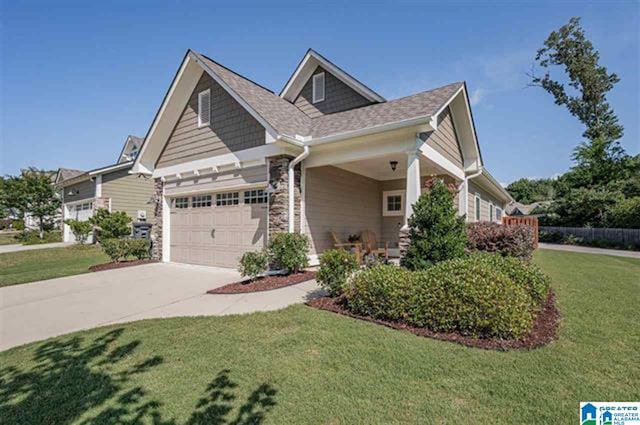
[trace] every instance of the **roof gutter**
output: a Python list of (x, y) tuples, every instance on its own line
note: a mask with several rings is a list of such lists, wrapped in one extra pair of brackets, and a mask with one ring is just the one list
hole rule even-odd
[(385, 131), (389, 131), (413, 126), (429, 124), (431, 116), (429, 114), (417, 117), (408, 119), (371, 127), (360, 129), (312, 139), (305, 144), (312, 146), (340, 141), (346, 139), (368, 135)]

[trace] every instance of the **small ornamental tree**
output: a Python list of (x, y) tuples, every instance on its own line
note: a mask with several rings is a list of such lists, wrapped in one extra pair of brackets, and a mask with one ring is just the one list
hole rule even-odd
[(89, 222), (98, 228), (100, 240), (106, 239), (119, 238), (130, 236), (131, 232), (130, 224), (132, 220), (126, 213), (121, 211), (117, 212), (111, 212), (103, 207), (97, 210), (95, 215), (89, 218)]
[(421, 196), (413, 207), (413, 214), (408, 220), (410, 243), (405, 256), (401, 260), (401, 265), (411, 270), (421, 270), (426, 269), (438, 262), (460, 257), (465, 254), (466, 237), (464, 217), (458, 216), (453, 200), (453, 190), (440, 181), (435, 180), (427, 184), (431, 187)]
[(81, 221), (74, 219), (68, 219), (63, 222), (68, 225), (71, 231), (74, 235), (76, 242), (82, 245), (84, 245), (93, 229), (91, 224), (87, 221)]

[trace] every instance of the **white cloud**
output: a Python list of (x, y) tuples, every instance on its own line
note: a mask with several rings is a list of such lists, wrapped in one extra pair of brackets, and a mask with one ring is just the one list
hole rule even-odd
[(481, 88), (476, 88), (478, 89), (474, 89), (470, 97), (470, 102), (472, 106), (474, 106), (480, 103), (486, 94), (487, 92), (485, 89)]

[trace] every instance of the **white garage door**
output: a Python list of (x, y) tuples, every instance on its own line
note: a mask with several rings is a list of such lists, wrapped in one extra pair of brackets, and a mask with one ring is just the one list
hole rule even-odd
[[(67, 212), (65, 215), (65, 219), (75, 219), (81, 221), (87, 221), (93, 214), (93, 203), (90, 201), (81, 203), (77, 203), (67, 206)], [(76, 240), (68, 225), (64, 224), (64, 242), (76, 242)], [(93, 236), (91, 233), (87, 239), (87, 243), (93, 243)]]
[(170, 225), (170, 260), (175, 262), (222, 267), (237, 267), (240, 258), (244, 252), (263, 249), (266, 240), (267, 218), (267, 196), (263, 190), (240, 191), (197, 195), (186, 197), (176, 197), (171, 200)]

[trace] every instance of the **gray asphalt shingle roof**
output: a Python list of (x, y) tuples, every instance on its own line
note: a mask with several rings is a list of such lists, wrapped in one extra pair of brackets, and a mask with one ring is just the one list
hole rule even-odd
[(59, 182), (61, 182), (78, 176), (85, 173), (85, 171), (80, 170), (63, 168), (59, 168)]
[(225, 82), (265, 120), (279, 133), (294, 137), (298, 135), (316, 138), (388, 124), (434, 114), (465, 83), (459, 82), (386, 102), (373, 104), (355, 109), (326, 115), (312, 119), (294, 105), (275, 94), (271, 91), (219, 64), (206, 56), (199, 54), (205, 64)]

